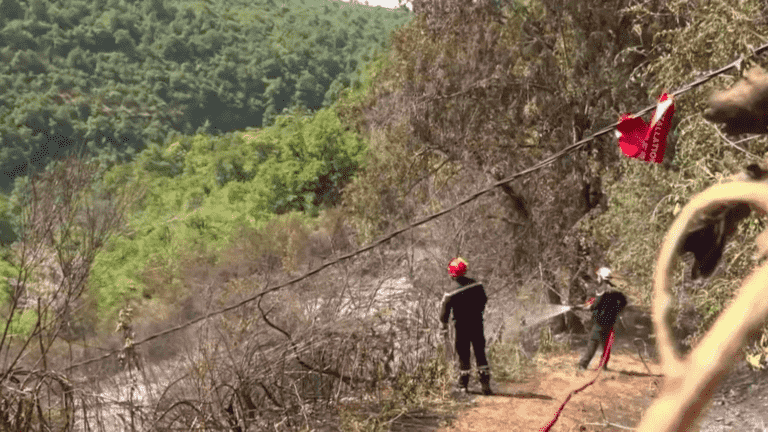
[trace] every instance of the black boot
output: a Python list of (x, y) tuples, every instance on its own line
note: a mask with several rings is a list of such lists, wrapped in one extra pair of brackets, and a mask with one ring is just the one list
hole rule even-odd
[(468, 385), (470, 376), (469, 375), (469, 371), (461, 371), (461, 374), (459, 380), (459, 391), (466, 393), (468, 390)]
[(481, 371), (479, 374), (479, 380), (482, 387), (482, 391), (484, 395), (491, 395), (492, 391), (490, 385), (490, 373)]

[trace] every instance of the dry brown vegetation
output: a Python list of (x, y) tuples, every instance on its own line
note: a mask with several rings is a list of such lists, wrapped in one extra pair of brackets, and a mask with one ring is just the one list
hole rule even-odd
[[(362, 395), (388, 390), (397, 398), (414, 404), (424, 393), (444, 386), (444, 358), (437, 354), (442, 344), (433, 328), (439, 288), (433, 283), (413, 286), (413, 279), (387, 277), (394, 274), (423, 274), (423, 251), (400, 243), (358, 256), (328, 271), (246, 305), (229, 314), (212, 318), (141, 346), (133, 345), (137, 338), (167, 328), (174, 321), (136, 322), (130, 305), (121, 310), (117, 332), (122, 345), (118, 355), (83, 367), (73, 367), (94, 353), (84, 348), (86, 334), (77, 334), (75, 316), (89, 305), (82, 299), (89, 266), (98, 248), (123, 227), (121, 217), (141, 191), (100, 191), (95, 181), (97, 165), (68, 160), (30, 180), (22, 240), (16, 253), (20, 272), (3, 328), (0, 418), (3, 430), (27, 431), (48, 430), (253, 430), (338, 429), (338, 405), (364, 403)], [(327, 212), (324, 226), (313, 232), (285, 217), (259, 230), (243, 230), (216, 265), (204, 251), (187, 251), (181, 283), (196, 295), (182, 302), (180, 323), (240, 300), (283, 280), (324, 260), (350, 250), (353, 243), (337, 213)], [(33, 311), (37, 319), (26, 334), (17, 327), (18, 315)]]
[(0, 340), (0, 383), (3, 395), (0, 424), (4, 430), (61, 430), (74, 428), (78, 396), (71, 378), (62, 372), (68, 356), (71, 361), (72, 343), (84, 337), (77, 319), (88, 315), (79, 313), (87, 304), (82, 298), (90, 267), (97, 252), (122, 226), (122, 221), (131, 203), (141, 191), (98, 190), (93, 183), (100, 166), (96, 163), (84, 163), (74, 159), (67, 159), (34, 176), (24, 185), (26, 201), (23, 206), (21, 237), (12, 254), (18, 273), (10, 282), (9, 309), (3, 312), (2, 334)]

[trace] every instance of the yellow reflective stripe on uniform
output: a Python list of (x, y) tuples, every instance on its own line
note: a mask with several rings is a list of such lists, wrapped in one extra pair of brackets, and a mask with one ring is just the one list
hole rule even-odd
[(482, 283), (480, 282), (476, 282), (462, 287), (452, 292), (445, 293), (443, 297), (444, 298), (449, 297), (464, 291), (470, 288), (471, 288), (482, 285)]

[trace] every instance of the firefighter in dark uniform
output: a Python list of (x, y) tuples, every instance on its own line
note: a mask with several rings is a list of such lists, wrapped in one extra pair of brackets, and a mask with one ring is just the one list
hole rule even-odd
[(449, 319), (452, 311), (455, 327), (455, 348), (459, 358), (460, 366), (459, 389), (462, 393), (466, 393), (471, 371), (470, 360), (470, 345), (473, 347), (483, 394), (487, 395), (491, 394), (490, 381), (490, 371), (485, 351), (485, 341), (483, 323), (483, 314), (487, 301), (487, 297), (482, 284), (464, 275), (467, 270), (467, 262), (459, 257), (449, 263), (448, 269), (451, 276), (459, 285), (456, 290), (445, 294), (442, 301), (440, 319), (443, 331), (447, 332)]
[[(598, 282), (599, 285), (596, 297), (591, 299), (588, 303), (588, 309), (592, 311), (592, 319), (593, 325), (586, 351), (578, 364), (579, 370), (586, 370), (599, 345), (605, 350), (607, 340), (616, 321), (619, 313), (623, 310), (627, 303), (626, 297), (620, 292), (612, 290), (606, 291), (607, 286), (615, 287), (610, 281), (611, 273), (610, 269), (604, 267), (597, 270)], [(607, 360), (604, 368), (607, 369)]]

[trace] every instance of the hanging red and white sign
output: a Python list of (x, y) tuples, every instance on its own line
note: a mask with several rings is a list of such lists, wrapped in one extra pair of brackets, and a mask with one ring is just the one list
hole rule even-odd
[(651, 118), (650, 127), (642, 118), (629, 114), (622, 115), (616, 131), (620, 148), (626, 156), (643, 160), (647, 162), (662, 163), (667, 144), (667, 136), (671, 127), (671, 121), (674, 114), (674, 97), (665, 93), (660, 96), (656, 110)]

